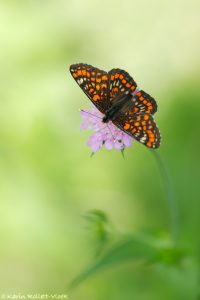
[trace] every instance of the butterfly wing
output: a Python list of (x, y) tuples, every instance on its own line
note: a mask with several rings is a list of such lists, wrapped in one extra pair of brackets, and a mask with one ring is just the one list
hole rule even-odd
[(137, 85), (133, 79), (126, 71), (119, 69), (113, 69), (108, 72), (109, 80), (109, 98), (112, 103), (115, 102), (115, 99), (118, 99), (120, 94), (124, 95), (133, 93), (135, 90), (137, 86)]
[(96, 107), (103, 113), (111, 107), (111, 104), (108, 97), (108, 73), (92, 66), (90, 65), (79, 63), (81, 64), (74, 64), (70, 66), (70, 71), (73, 77), (81, 88)]
[(135, 139), (139, 142), (145, 145), (150, 148), (158, 148), (160, 145), (160, 141), (161, 139), (159, 130), (152, 116), (148, 113), (139, 113), (133, 114), (131, 115), (120, 112), (113, 121), (114, 124), (119, 128)]
[(133, 96), (130, 100), (129, 102), (128, 100), (122, 108), (121, 111), (127, 114), (131, 115), (137, 113), (144, 113), (155, 114), (157, 110), (157, 104), (154, 98), (153, 98), (148, 94), (145, 92), (141, 90), (136, 93)]
[(154, 98), (153, 98), (148, 94), (142, 90), (140, 90), (135, 94), (132, 102), (130, 106), (129, 107), (129, 111), (131, 111), (131, 110), (135, 113), (146, 113), (155, 114), (157, 110), (157, 104)]
[(131, 114), (132, 113), (139, 113), (141, 112), (154, 114), (157, 110), (157, 105), (155, 99), (153, 98), (148, 94), (142, 90), (136, 92), (136, 89), (137, 85), (135, 81), (133, 79), (126, 71), (119, 69), (113, 69), (108, 73), (109, 77), (109, 97), (112, 103), (112, 104), (119, 99), (120, 99), (120, 95), (133, 94), (134, 92), (134, 97), (131, 102), (127, 102), (127, 105), (124, 106), (124, 110), (127, 110), (127, 106)]

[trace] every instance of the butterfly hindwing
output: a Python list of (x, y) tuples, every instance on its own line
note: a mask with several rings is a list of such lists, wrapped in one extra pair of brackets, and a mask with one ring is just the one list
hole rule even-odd
[(123, 94), (123, 95), (130, 94), (134, 92), (137, 86), (137, 85), (133, 79), (126, 71), (119, 69), (113, 69), (108, 72), (109, 78), (109, 97), (111, 101), (112, 102), (118, 95)]
[(122, 109), (123, 112), (127, 114), (132, 115), (136, 113), (146, 113), (155, 114), (157, 110), (157, 104), (154, 98), (153, 98), (148, 94), (145, 92), (141, 90), (136, 93), (134, 93), (134, 95), (131, 101), (127, 101), (127, 102)]
[(83, 64), (75, 64), (70, 66), (70, 71), (73, 77), (85, 93), (97, 108), (103, 113), (110, 108), (111, 104), (108, 98), (108, 73), (92, 66), (91, 65)]
[(142, 90), (139, 90), (134, 96), (134, 107), (135, 113), (141, 112), (146, 113), (155, 114), (157, 110), (157, 104), (154, 98), (153, 98), (148, 94)]
[(160, 145), (160, 133), (158, 128), (152, 116), (148, 113), (137, 113), (132, 115), (128, 115), (123, 113), (119, 113), (113, 121), (114, 124), (119, 128), (135, 139), (139, 142), (145, 145), (150, 148), (158, 148)]

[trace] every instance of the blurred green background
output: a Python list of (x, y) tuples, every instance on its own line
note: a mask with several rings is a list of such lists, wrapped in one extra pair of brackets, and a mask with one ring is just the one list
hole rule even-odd
[[(1, 101), (0, 120), (0, 293), (68, 293), (69, 299), (85, 300), (90, 299), (135, 299), (139, 300), (168, 299), (198, 299), (199, 287), (198, 271), (200, 195), (199, 191), (200, 165), (199, 151), (200, 145), (199, 133), (200, 103), (199, 81), (200, 77), (200, 2), (196, 0), (162, 0), (129, 0), (125, 1), (59, 0), (0, 0), (0, 35), (1, 39), (0, 56), (0, 97)], [(124, 263), (98, 273), (70, 292), (66, 292), (66, 287), (93, 259), (95, 247), (83, 216), (88, 211), (95, 209), (105, 211), (120, 234), (133, 234), (142, 230), (158, 230), (169, 231), (169, 212), (164, 186), (155, 160), (150, 150), (137, 143), (126, 151), (124, 161), (118, 151), (101, 150), (90, 159), (90, 150), (86, 144), (90, 132), (79, 133), (80, 122), (79, 109), (91, 106), (88, 99), (78, 87), (69, 72), (69, 65), (78, 62), (88, 63), (107, 71), (115, 67), (127, 70), (134, 78), (140, 87), (157, 99), (159, 109), (155, 117), (162, 135), (162, 142), (159, 152), (169, 172), (176, 197), (179, 216), (180, 233), (178, 243), (187, 253), (181, 266), (146, 265), (140, 261)]]

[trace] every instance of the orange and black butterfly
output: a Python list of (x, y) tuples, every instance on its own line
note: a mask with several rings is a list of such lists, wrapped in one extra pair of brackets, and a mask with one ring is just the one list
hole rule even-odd
[(141, 143), (150, 148), (159, 148), (161, 139), (159, 130), (152, 116), (157, 110), (157, 105), (155, 100), (148, 94), (142, 90), (136, 90), (137, 85), (131, 76), (127, 72), (120, 69), (113, 69), (107, 73), (107, 72), (101, 70), (90, 65), (79, 63), (81, 64), (74, 64), (70, 66), (70, 71), (73, 77), (92, 102), (104, 116), (101, 121), (105, 123), (112, 121), (116, 126)]

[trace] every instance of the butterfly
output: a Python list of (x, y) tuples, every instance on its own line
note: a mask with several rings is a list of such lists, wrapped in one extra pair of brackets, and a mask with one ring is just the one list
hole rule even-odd
[(159, 130), (152, 116), (157, 112), (157, 103), (151, 96), (142, 90), (136, 89), (137, 85), (133, 78), (125, 71), (117, 68), (106, 72), (90, 65), (81, 63), (79, 64), (74, 64), (70, 66), (70, 71), (73, 77), (81, 88), (92, 102), (103, 115), (102, 122), (105, 123), (112, 121), (114, 125), (141, 143), (150, 148), (159, 148), (161, 139)]

